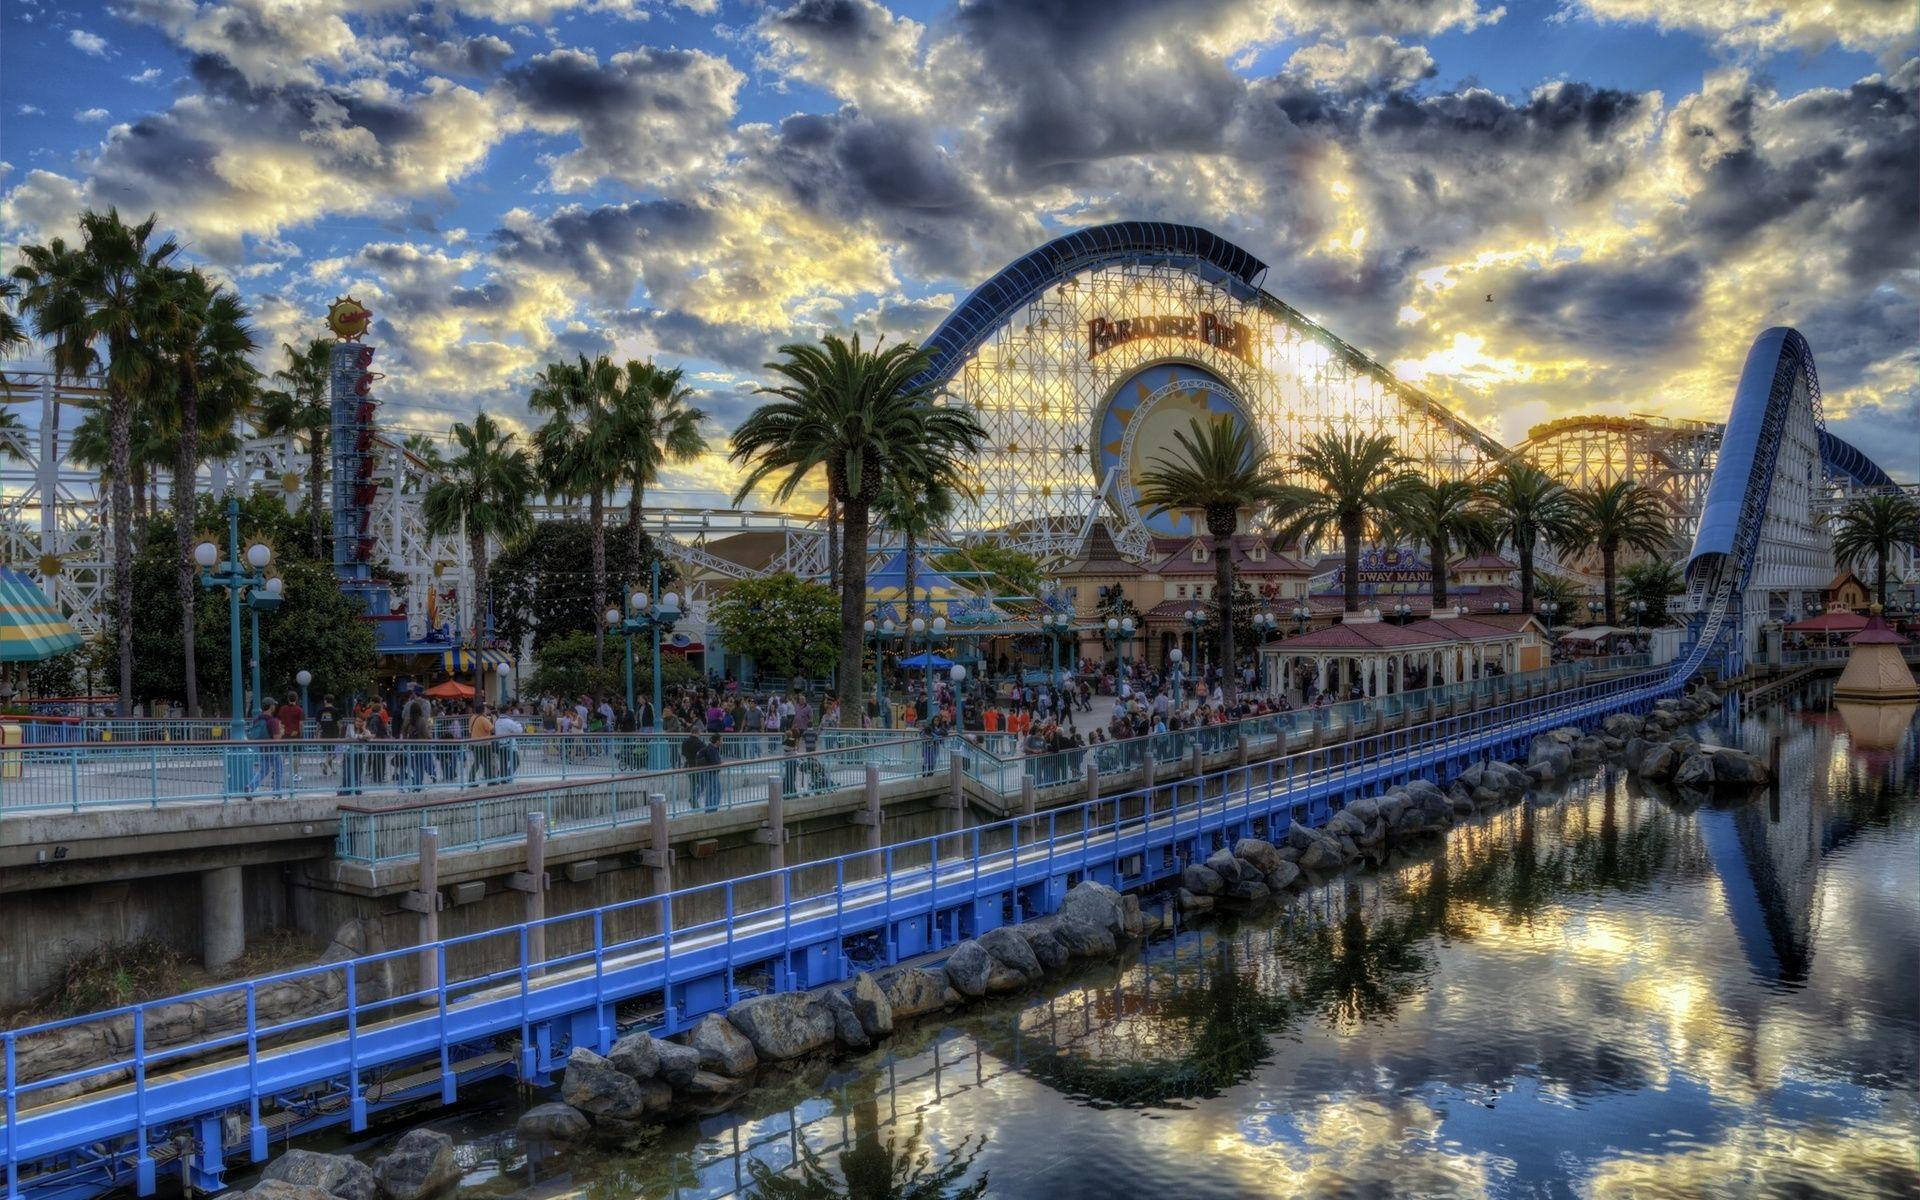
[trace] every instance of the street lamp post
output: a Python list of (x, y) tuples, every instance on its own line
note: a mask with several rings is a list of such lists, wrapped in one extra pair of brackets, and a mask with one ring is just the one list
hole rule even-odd
[(300, 690), (300, 704), (303, 715), (309, 713), (309, 689), (312, 679), (312, 673), (302, 668), (296, 675), (296, 682)]
[(1167, 653), (1171, 665), (1174, 702), (1175, 712), (1180, 708), (1182, 697), (1182, 677), (1181, 666), (1183, 653), (1180, 647), (1175, 646)]
[(634, 707), (632, 638), (644, 632), (650, 636), (652, 648), (652, 719), (648, 732), (659, 732), (663, 697), (660, 642), (662, 635), (671, 633), (681, 615), (678, 596), (673, 592), (659, 594), (659, 563), (657, 558), (652, 565), (650, 592), (635, 591), (628, 598), (627, 613), (623, 615), (618, 608), (606, 609), (606, 622), (625, 638), (626, 658), (625, 698), (630, 712)]
[(1543, 618), (1547, 633), (1551, 634), (1554, 616), (1559, 610), (1559, 604), (1552, 599), (1542, 600), (1536, 607)]
[(263, 650), (259, 632), (259, 614), (264, 611), (270, 612), (278, 608), (283, 597), (283, 582), (278, 576), (267, 579), (247, 597), (251, 640), (251, 674), (252, 702), (257, 707), (264, 700), (261, 679)]
[(227, 502), (228, 548), (224, 560), (217, 544), (209, 540), (198, 543), (193, 550), (193, 561), (200, 569), (200, 583), (205, 588), (225, 587), (229, 594), (230, 708), (230, 738), (244, 740), (246, 719), (243, 688), (240, 608), (253, 591), (266, 585), (265, 569), (272, 561), (272, 549), (263, 542), (250, 543), (243, 560), (239, 547), (238, 525), (239, 505), (237, 497), (230, 495)]
[(1061, 687), (1060, 666), (1060, 645), (1073, 634), (1073, 619), (1069, 614), (1047, 612), (1040, 617), (1041, 633), (1048, 639), (1051, 655), (1051, 669), (1050, 682), (1055, 689)]
[(1207, 619), (1207, 614), (1202, 610), (1190, 608), (1183, 615), (1183, 620), (1191, 635), (1192, 657), (1196, 678), (1200, 675), (1202, 656), (1200, 651), (1199, 634)]
[(1264, 647), (1277, 630), (1278, 620), (1277, 616), (1269, 610), (1263, 609), (1253, 614), (1252, 623), (1257, 637), (1256, 658), (1256, 686), (1264, 689), (1268, 683), (1265, 673), (1264, 660)]
[(1413, 610), (1409, 603), (1403, 601), (1396, 604), (1392, 610), (1399, 619), (1402, 625), (1409, 623)]
[(1103, 636), (1110, 655), (1117, 657), (1116, 688), (1127, 679), (1126, 649), (1134, 635), (1135, 623), (1131, 616), (1121, 618), (1109, 616), (1105, 622)]
[(964, 740), (965, 729), (963, 703), (964, 682), (967, 676), (967, 671), (964, 665), (955, 662), (950, 671), (950, 678), (953, 683), (956, 713), (954, 735)]
[(911, 624), (912, 634), (916, 637), (924, 636), (924, 659), (926, 696), (925, 705), (927, 715), (930, 720), (933, 714), (934, 686), (933, 650), (936, 640), (944, 636), (947, 628), (947, 622), (944, 616), (935, 616), (930, 624), (925, 618), (913, 617)]

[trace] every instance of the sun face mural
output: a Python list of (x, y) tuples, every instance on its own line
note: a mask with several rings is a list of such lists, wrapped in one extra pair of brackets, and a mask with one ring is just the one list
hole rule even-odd
[(1161, 457), (1180, 455), (1176, 433), (1186, 433), (1196, 419), (1205, 425), (1224, 417), (1249, 430), (1253, 424), (1238, 397), (1218, 376), (1196, 364), (1176, 360), (1150, 365), (1121, 381), (1102, 408), (1096, 423), (1094, 478), (1111, 484), (1102, 489), (1121, 521), (1136, 519), (1155, 536), (1190, 536), (1195, 530), (1191, 513), (1176, 511), (1153, 513), (1139, 499), (1142, 477)]

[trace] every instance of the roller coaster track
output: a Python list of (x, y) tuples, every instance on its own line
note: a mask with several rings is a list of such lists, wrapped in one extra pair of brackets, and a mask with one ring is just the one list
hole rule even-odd
[[(1685, 653), (1664, 667), (1372, 735), (1353, 741), (885, 848), (554, 917), (540, 923), (565, 950), (542, 959), (529, 952), (531, 926), (514, 926), (220, 987), (202, 993), (5, 1033), (5, 1163), (8, 1200), (82, 1200), (122, 1186), (152, 1194), (162, 1165), (199, 1190), (219, 1190), (232, 1157), (265, 1160), (270, 1142), (338, 1123), (362, 1130), (373, 1112), (402, 1103), (455, 1102), (462, 1087), (487, 1076), (512, 1075), (535, 1086), (550, 1083), (574, 1045), (608, 1049), (624, 1008), (669, 1033), (741, 996), (740, 979), (764, 970), (778, 991), (843, 980), (861, 959), (893, 963), (933, 953), (998, 925), (1055, 911), (1071, 882), (1091, 878), (1125, 889), (1156, 886), (1224, 839), (1280, 833), (1291, 821), (1322, 823), (1346, 803), (1417, 776), (1446, 782), (1480, 759), (1523, 754), (1532, 736), (1559, 725), (1594, 726), (1615, 711), (1644, 711), (1726, 653), (1765, 524), (1790, 406), (1810, 401), (1811, 357), (1796, 332), (1769, 329), (1750, 356), (1687, 575), (1697, 609)], [(63, 1026), (106, 1021), (127, 1051), (117, 1061), (24, 1077), (21, 1057)], [(150, 1025), (180, 1012), (183, 999), (222, 1005), (245, 1021), (180, 1044), (148, 1047)], [(328, 1012), (270, 1021), (257, 1015), (261, 994), (335, 979)], [(371, 992), (385, 971), (430, 962), (435, 983), (395, 994)], [(504, 944), (510, 964), (449, 982), (448, 962)]]

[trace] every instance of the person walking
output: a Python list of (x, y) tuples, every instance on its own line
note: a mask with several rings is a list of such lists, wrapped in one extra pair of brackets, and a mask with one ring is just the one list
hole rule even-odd
[(479, 705), (469, 723), (466, 731), (471, 745), (468, 783), (478, 785), (492, 781), (495, 771), (493, 759), (495, 751), (492, 742), (496, 727), (489, 706)]
[(720, 733), (710, 733), (699, 753), (699, 763), (702, 769), (699, 773), (701, 780), (705, 811), (712, 812), (718, 810), (720, 798), (720, 769), (723, 759)]
[(423, 790), (428, 769), (432, 735), (432, 716), (431, 703), (424, 696), (419, 684), (410, 685), (408, 698), (401, 711), (399, 737), (405, 744), (406, 768), (402, 782), (406, 789), (416, 791)]
[(262, 701), (259, 711), (248, 725), (248, 739), (262, 744), (256, 752), (258, 757), (247, 789), (250, 797), (270, 773), (273, 780), (272, 792), (277, 795), (284, 791), (284, 764), (276, 745), (281, 733), (273, 702), (270, 698)]
[(339, 713), (332, 696), (324, 696), (317, 716), (317, 734), (323, 745), (321, 752), (321, 770), (324, 777), (333, 777), (340, 760), (340, 741), (342, 737), (342, 726)]

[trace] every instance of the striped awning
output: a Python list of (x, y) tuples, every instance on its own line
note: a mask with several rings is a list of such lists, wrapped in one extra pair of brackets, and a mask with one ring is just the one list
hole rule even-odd
[[(475, 653), (472, 649), (460, 648), (443, 652), (441, 657), (443, 668), (450, 674), (456, 675), (470, 673), (475, 669)], [(506, 652), (494, 649), (486, 649), (479, 652), (479, 660), (482, 667), (492, 670), (511, 666), (511, 658)]]
[(0, 568), (0, 662), (38, 662), (80, 645), (82, 639), (30, 578), (12, 569)]

